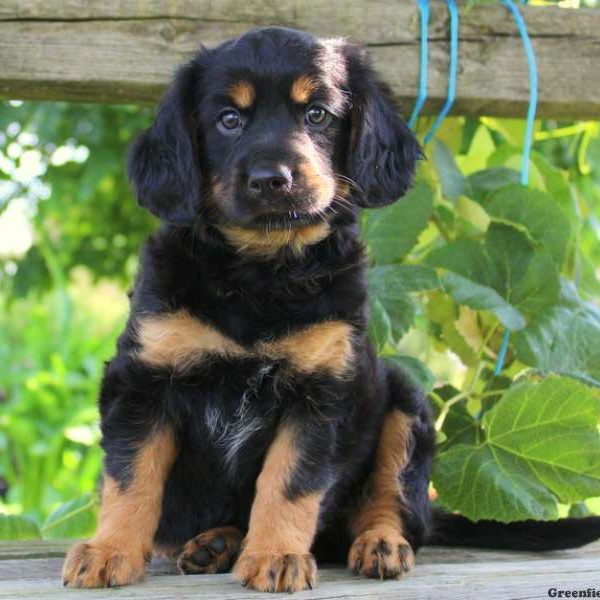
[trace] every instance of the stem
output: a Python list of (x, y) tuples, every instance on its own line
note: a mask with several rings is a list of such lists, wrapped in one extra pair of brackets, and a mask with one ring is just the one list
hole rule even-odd
[(442, 431), (441, 430), (444, 422), (452, 406), (468, 396), (470, 392), (466, 391), (458, 394), (453, 397), (446, 402), (445, 402), (435, 423), (435, 428), (436, 432)]
[(451, 241), (451, 236), (448, 230), (445, 225), (436, 213), (434, 212), (431, 217), (431, 219), (434, 224), (446, 242), (447, 241)]

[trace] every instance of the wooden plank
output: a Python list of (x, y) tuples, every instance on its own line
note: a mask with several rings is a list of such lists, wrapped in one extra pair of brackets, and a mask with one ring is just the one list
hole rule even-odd
[[(0, 4), (0, 97), (105, 102), (155, 103), (178, 65), (193, 55), (200, 43), (211, 46), (258, 25), (277, 24), (310, 30), (321, 36), (346, 36), (367, 45), (381, 71), (407, 109), (412, 107), (418, 83), (418, 13), (413, 0), (221, 0), (106, 0), (100, 3), (83, 0), (6, 0)], [(522, 7), (538, 56), (540, 76), (540, 115), (548, 117), (600, 118), (600, 78), (592, 76), (600, 62), (600, 11), (590, 9), (570, 10), (553, 7)], [(513, 19), (502, 6), (482, 6), (475, 9), (461, 9), (460, 64), (455, 114), (524, 116), (528, 97), (527, 66)], [(445, 97), (447, 81), (447, 9), (440, 2), (433, 7), (430, 30), (429, 113), (439, 108)]]
[[(294, 598), (301, 600), (306, 598), (317, 599), (365, 598), (374, 600), (430, 598), (458, 599), (484, 597), (488, 599), (524, 598), (546, 598), (549, 587), (561, 589), (584, 589), (597, 586), (597, 575), (600, 562), (600, 543), (582, 549), (542, 554), (507, 552), (451, 548), (426, 548), (417, 556), (417, 566), (414, 572), (403, 580), (382, 582), (363, 579), (338, 568), (325, 568), (320, 570), (320, 583), (316, 590), (295, 594)], [(45, 600), (117, 598), (168, 600), (183, 600), (201, 598), (237, 600), (265, 597), (242, 588), (228, 575), (202, 576), (172, 576), (173, 568), (163, 562), (153, 563), (147, 581), (140, 585), (112, 590), (95, 590), (87, 591), (63, 589), (60, 584), (61, 557), (39, 558), (46, 548), (52, 554), (62, 543), (35, 542), (23, 545), (24, 553), (20, 559), (8, 558), (0, 561), (0, 599), (29, 599), (39, 597)], [(15, 555), (15, 544), (0, 544), (0, 556)], [(26, 558), (28, 552), (32, 557)]]

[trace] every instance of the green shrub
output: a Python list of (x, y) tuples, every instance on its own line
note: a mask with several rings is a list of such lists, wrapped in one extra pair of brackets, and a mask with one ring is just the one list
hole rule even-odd
[[(446, 121), (420, 167), (416, 187), (401, 202), (384, 209), (363, 213), (362, 224), (371, 257), (371, 336), (380, 354), (406, 371), (426, 388), (435, 410), (439, 449), (433, 482), (442, 505), (473, 518), (518, 519), (551, 519), (569, 510), (575, 515), (599, 508), (600, 484), (600, 443), (598, 433), (600, 369), (600, 341), (598, 220), (600, 216), (600, 129), (597, 123), (538, 123), (528, 189), (518, 185), (523, 121), (451, 118)], [(150, 112), (144, 108), (27, 103), (17, 106), (4, 105), (0, 121), (0, 175), (9, 185), (0, 185), (0, 211), (16, 198), (26, 198), (32, 207), (33, 243), (25, 255), (0, 258), (0, 483), (9, 486), (6, 498), (0, 501), (0, 537), (81, 537), (92, 531), (97, 508), (96, 489), (101, 466), (96, 398), (103, 361), (111, 355), (127, 309), (124, 286), (131, 282), (138, 246), (153, 224), (133, 202), (124, 177), (123, 158), (130, 137), (149, 122)], [(17, 175), (32, 148), (39, 152), (37, 174), (27, 179)], [(89, 147), (89, 157), (83, 152), (62, 163), (56, 156), (57, 149)], [(493, 373), (505, 332), (510, 332), (507, 356), (498, 374)]]

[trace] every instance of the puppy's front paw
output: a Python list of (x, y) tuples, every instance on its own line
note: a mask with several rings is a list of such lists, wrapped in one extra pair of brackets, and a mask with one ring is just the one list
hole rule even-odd
[(243, 552), (235, 566), (234, 571), (236, 579), (246, 587), (265, 592), (295, 592), (316, 587), (317, 573), (316, 563), (312, 554), (277, 554), (247, 553)]
[(64, 586), (80, 588), (91, 588), (121, 586), (138, 582), (144, 578), (145, 570), (145, 560), (142, 553), (134, 553), (130, 551), (121, 551), (104, 544), (92, 541), (77, 544), (71, 548), (66, 557), (62, 573)]
[(412, 569), (414, 562), (414, 556), (411, 546), (403, 536), (391, 528), (375, 528), (366, 531), (359, 535), (353, 543), (349, 553), (348, 566), (354, 573), (363, 575), (372, 578), (387, 579), (392, 578), (397, 579)]
[(177, 564), (181, 573), (186, 574), (222, 573), (229, 569), (240, 548), (242, 536), (239, 530), (234, 527), (223, 527), (209, 530), (197, 536), (186, 543), (178, 559)]

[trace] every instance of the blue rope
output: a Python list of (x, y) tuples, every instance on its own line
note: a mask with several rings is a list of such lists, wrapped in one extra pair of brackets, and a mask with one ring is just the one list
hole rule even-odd
[(512, 0), (503, 0), (503, 2), (512, 14), (514, 18), (521, 37), (527, 58), (530, 84), (530, 94), (523, 152), (521, 172), (521, 183), (527, 186), (529, 179), (529, 166), (530, 158), (538, 99), (538, 79), (537, 66), (535, 54), (531, 41), (527, 31), (526, 25), (518, 8)]
[(420, 14), (420, 69), (418, 93), (415, 105), (409, 121), (409, 128), (414, 129), (418, 118), (427, 98), (428, 61), (428, 28), (430, 12), (428, 0), (417, 0)]
[[(523, 185), (527, 185), (529, 181), (529, 168), (530, 158), (538, 99), (538, 79), (537, 66), (534, 49), (528, 34), (526, 25), (518, 8), (512, 0), (502, 0), (505, 5), (512, 14), (516, 23), (525, 51), (528, 65), (530, 88), (530, 94), (527, 115), (526, 129), (524, 142), (520, 180)], [(510, 331), (507, 328), (504, 333), (493, 375), (497, 376), (502, 372), (508, 347), (510, 335)], [(527, 0), (520, 0), (523, 3)]]
[(459, 21), (459, 14), (455, 0), (446, 0), (450, 16), (450, 54), (447, 93), (447, 97), (445, 103), (430, 129), (424, 138), (424, 144), (429, 143), (450, 111), (454, 103), (456, 95), (456, 83), (458, 67), (458, 43)]

